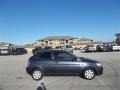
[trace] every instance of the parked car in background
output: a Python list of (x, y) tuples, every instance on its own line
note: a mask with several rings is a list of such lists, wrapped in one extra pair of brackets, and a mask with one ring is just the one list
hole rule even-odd
[(20, 55), (27, 54), (27, 50), (23, 48), (16, 48), (12, 50), (12, 54), (15, 55)]
[(72, 46), (68, 45), (64, 45), (66, 46), (61, 46), (61, 49), (64, 50), (68, 51), (69, 52), (73, 53), (73, 49)]
[(33, 55), (37, 53), (39, 51), (43, 49), (40, 47), (34, 47), (36, 48), (32, 50)]
[(103, 52), (104, 50), (104, 49), (103, 45), (97, 45), (96, 48), (96, 52)]
[(104, 45), (97, 45), (96, 48), (96, 52), (107, 52), (111, 50), (109, 50), (110, 48), (108, 46)]
[(0, 55), (11, 55), (12, 51), (11, 53), (11, 49), (0, 49)]
[(47, 46), (45, 47), (34, 47), (36, 48), (32, 50), (33, 55), (37, 53), (38, 52), (45, 50), (48, 50), (53, 48), (48, 46)]
[(110, 49), (113, 51), (120, 51), (120, 46), (116, 44), (112, 44), (114, 45), (110, 45)]
[(82, 48), (79, 48), (75, 47), (74, 50), (80, 50)]
[(33, 79), (36, 80), (40, 80), (42, 79), (44, 75), (79, 75), (84, 78), (88, 80), (92, 80), (95, 76), (100, 75), (103, 73), (103, 68), (101, 64), (97, 61), (90, 59), (89, 59), (82, 57), (78, 57), (71, 53), (63, 50), (44, 50), (40, 52), (39, 52), (31, 57), (29, 58), (28, 62), (28, 66), (26, 68), (27, 73), (32, 76)]
[(111, 52), (112, 51), (110, 45), (108, 44), (103, 44), (103, 50), (106, 52)]
[(108, 44), (105, 44), (101, 45), (88, 45), (88, 46), (84, 48), (85, 52), (108, 52), (113, 51), (112, 48), (112, 46)]
[(73, 49), (72, 46), (68, 45), (64, 46), (58, 46), (54, 49), (61, 50), (65, 50), (69, 52), (73, 53)]
[(85, 50), (85, 52), (96, 52), (97, 48), (95, 45), (88, 45), (84, 48)]
[(69, 52), (73, 53), (73, 47), (69, 45), (66, 45), (65, 50)]

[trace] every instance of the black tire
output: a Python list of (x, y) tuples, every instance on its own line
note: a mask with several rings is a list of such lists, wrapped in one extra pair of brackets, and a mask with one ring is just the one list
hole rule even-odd
[[(35, 68), (32, 72), (32, 78), (36, 81), (38, 81), (42, 79), (44, 75), (43, 71), (37, 68), (36, 70)], [(38, 74), (38, 75), (37, 76), (37, 74)], [(35, 77), (35, 75), (36, 75), (36, 76)]]
[(86, 68), (83, 70), (82, 77), (87, 80), (91, 80), (94, 79), (96, 74), (94, 69), (92, 68)]

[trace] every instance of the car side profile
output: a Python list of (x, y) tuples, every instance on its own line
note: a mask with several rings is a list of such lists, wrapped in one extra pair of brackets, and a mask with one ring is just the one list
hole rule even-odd
[(78, 57), (71, 53), (63, 50), (44, 50), (46, 51), (39, 52), (31, 57), (29, 58), (28, 62), (28, 66), (26, 68), (27, 73), (32, 76), (33, 79), (36, 80), (40, 80), (42, 79), (44, 75), (77, 75), (81, 76), (86, 79), (88, 80), (92, 80), (96, 75), (101, 75), (103, 72), (103, 68), (101, 64), (97, 61), (96, 61), (82, 57)]
[(97, 51), (97, 47), (94, 45), (87, 45), (85, 48), (85, 52), (96, 52)]
[(0, 55), (11, 55), (11, 49), (0, 49)]
[(27, 54), (27, 50), (24, 48), (16, 48), (12, 50), (12, 54), (15, 55), (20, 55)]
[(42, 48), (44, 47), (34, 47), (36, 48), (32, 50), (33, 55), (37, 53), (38, 52), (45, 50), (48, 50), (53, 48), (51, 47), (45, 46), (47, 47)]

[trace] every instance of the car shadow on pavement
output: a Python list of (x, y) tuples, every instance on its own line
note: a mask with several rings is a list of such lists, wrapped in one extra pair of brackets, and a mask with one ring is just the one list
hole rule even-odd
[(36, 90), (47, 90), (43, 82), (39, 85), (41, 86), (38, 86)]

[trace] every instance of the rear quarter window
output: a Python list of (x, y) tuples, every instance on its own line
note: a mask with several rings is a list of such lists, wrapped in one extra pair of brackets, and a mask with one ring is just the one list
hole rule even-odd
[(43, 52), (39, 54), (39, 58), (44, 59), (51, 59), (51, 52)]

